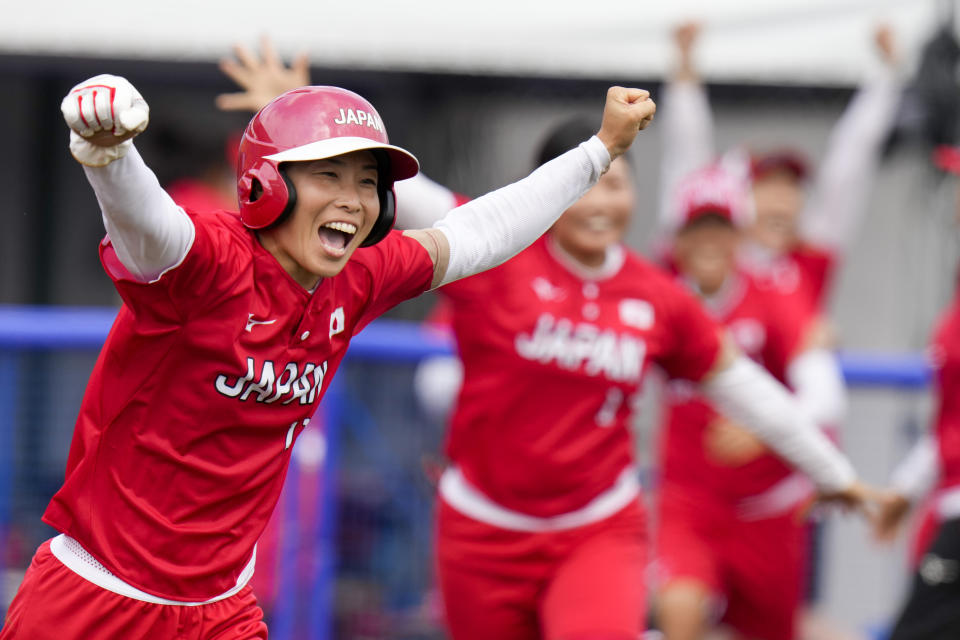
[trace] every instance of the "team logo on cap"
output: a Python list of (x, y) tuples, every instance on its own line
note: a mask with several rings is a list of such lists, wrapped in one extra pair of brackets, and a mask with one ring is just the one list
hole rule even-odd
[(365, 125), (379, 131), (383, 131), (383, 126), (377, 115), (360, 109), (346, 108), (340, 108), (338, 117), (334, 119), (334, 123), (339, 125), (350, 124)]

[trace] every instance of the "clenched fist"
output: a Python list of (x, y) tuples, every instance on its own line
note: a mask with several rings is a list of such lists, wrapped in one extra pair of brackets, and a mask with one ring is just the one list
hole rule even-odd
[(142, 97), (129, 81), (119, 76), (100, 74), (77, 85), (62, 99), (61, 108), (65, 121), (71, 130), (70, 150), (76, 160), (88, 166), (104, 166), (126, 154), (131, 145), (130, 140), (146, 128), (149, 118), (149, 107)]
[(605, 145), (612, 159), (622, 155), (632, 143), (638, 132), (651, 123), (657, 106), (649, 97), (649, 92), (641, 89), (614, 86), (608, 89), (601, 127), (597, 135)]

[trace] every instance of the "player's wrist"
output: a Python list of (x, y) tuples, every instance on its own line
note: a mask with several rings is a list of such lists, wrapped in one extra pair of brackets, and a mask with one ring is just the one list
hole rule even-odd
[(112, 162), (125, 156), (133, 146), (132, 139), (125, 140), (115, 145), (109, 146), (95, 145), (71, 129), (70, 136), (70, 151), (75, 160), (86, 166), (93, 167), (104, 167)]

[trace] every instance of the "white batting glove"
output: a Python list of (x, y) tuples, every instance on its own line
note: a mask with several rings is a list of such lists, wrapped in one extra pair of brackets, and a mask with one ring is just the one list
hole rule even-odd
[(106, 74), (101, 74), (76, 85), (62, 101), (61, 108), (65, 121), (71, 130), (70, 149), (74, 158), (83, 165), (101, 167), (125, 155), (132, 146), (132, 138), (144, 130), (149, 122), (149, 107), (137, 90), (123, 77)]

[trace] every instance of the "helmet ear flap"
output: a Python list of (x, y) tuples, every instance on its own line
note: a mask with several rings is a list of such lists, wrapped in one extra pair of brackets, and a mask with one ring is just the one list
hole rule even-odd
[(243, 172), (239, 179), (237, 188), (242, 220), (248, 228), (261, 229), (277, 224), (291, 212), (296, 203), (296, 193), (292, 182), (284, 172), (272, 162), (263, 161)]
[(395, 195), (392, 184), (391, 186), (380, 191), (380, 212), (378, 217), (365, 240), (361, 243), (360, 247), (368, 247), (373, 245), (384, 239), (394, 226), (396, 211)]

